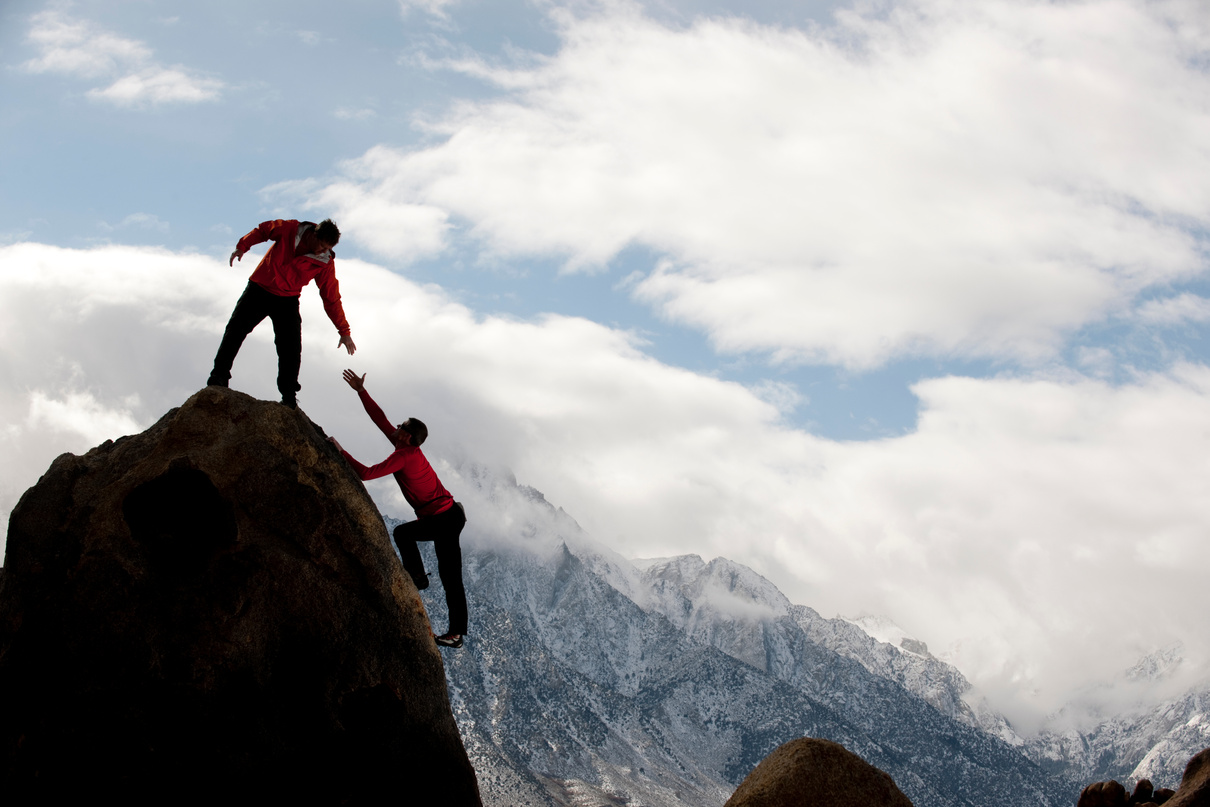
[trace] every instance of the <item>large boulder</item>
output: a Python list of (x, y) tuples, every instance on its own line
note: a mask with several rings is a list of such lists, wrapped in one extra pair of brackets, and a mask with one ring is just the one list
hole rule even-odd
[(911, 802), (897, 787), (889, 775), (869, 764), (837, 743), (813, 738), (801, 738), (781, 745), (761, 761), (743, 781), (724, 807), (886, 807), (912, 807)]
[(382, 519), (358, 479), (302, 413), (223, 388), (203, 389), (142, 434), (104, 443), (82, 456), (62, 455), (23, 497), (11, 515), (0, 596), (0, 792), (19, 803), (47, 803), (62, 795), (119, 796), (125, 803), (173, 802), (183, 798), (304, 797), (310, 803), (365, 803), (388, 792), (406, 802), (432, 779), (439, 783), (442, 804), (479, 804), (477, 785), (449, 707), (443, 665), (417, 592), (391, 549)]
[(1180, 786), (1171, 799), (1166, 802), (1167, 807), (1210, 807), (1210, 747), (1200, 752), (1191, 758), (1185, 769)]

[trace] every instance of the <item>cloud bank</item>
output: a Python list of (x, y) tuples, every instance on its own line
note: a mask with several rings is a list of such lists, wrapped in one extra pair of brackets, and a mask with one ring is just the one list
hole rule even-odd
[(91, 23), (74, 19), (61, 10), (51, 9), (33, 16), (27, 39), (40, 51), (39, 56), (24, 63), (23, 67), (31, 73), (54, 73), (83, 79), (111, 81), (107, 86), (91, 88), (87, 93), (88, 98), (126, 107), (136, 107), (169, 103), (196, 103), (218, 100), (225, 85), (222, 81), (200, 75), (182, 66), (165, 67), (152, 59), (153, 51), (143, 42), (118, 36)]
[[(594, 537), (626, 556), (723, 555), (752, 566), (776, 582), (792, 599), (827, 613), (885, 612), (936, 651), (946, 651), (1002, 707), (1021, 715), (1051, 709), (1092, 670), (1119, 671), (1147, 651), (1180, 639), (1193, 659), (1207, 655), (1204, 619), (1210, 596), (1201, 580), (1210, 552), (1203, 538), (1210, 523), (1210, 367), (1192, 363), (1117, 387), (1080, 375), (929, 379), (915, 386), (923, 410), (916, 432), (862, 444), (826, 440), (786, 426), (765, 392), (672, 367), (651, 359), (630, 334), (579, 318), (551, 316), (522, 320), (478, 316), (434, 287), (422, 287), (376, 265), (341, 260), (338, 272), (359, 353), (345, 356), (313, 290), (305, 290), (302, 407), (364, 462), (377, 462), (390, 451), (339, 377), (344, 366), (367, 374), (367, 386), (391, 417), (422, 416), (432, 429), (425, 451), (444, 468), (469, 460), (510, 469), (574, 516)], [(204, 256), (122, 246), (83, 251), (25, 243), (0, 249), (0, 411), (3, 415), (0, 517), (60, 451), (77, 451), (146, 426), (203, 385), (223, 326), (247, 274)], [(267, 323), (252, 334), (237, 360), (232, 386), (274, 400), (275, 359)], [(384, 511), (401, 517), (407, 510), (389, 481), (370, 486)]]
[(369, 248), (396, 264), (441, 251), (457, 236), (471, 236), (486, 254), (522, 261), (531, 256), (560, 256), (567, 271), (596, 271), (629, 246), (647, 247), (663, 258), (633, 289), (634, 296), (672, 320), (703, 330), (721, 352), (756, 352), (781, 362), (819, 362), (867, 369), (904, 356), (979, 357), (1030, 363), (1046, 361), (1080, 327), (1113, 316), (1127, 316), (1138, 293), (1191, 278), (1204, 270), (1204, 234), (1210, 213), (1210, 79), (1205, 68), (1210, 27), (1197, 3), (908, 0), (889, 9), (838, 12), (835, 24), (804, 30), (768, 27), (735, 18), (701, 19), (684, 28), (668, 27), (621, 3), (589, 16), (556, 11), (563, 46), (552, 57), (531, 57), (522, 68), (464, 60), (446, 65), (495, 84), (496, 97), (454, 104), (444, 115), (421, 122), (439, 142), (412, 151), (381, 146), (344, 165), (336, 178), (275, 185), (273, 194), (333, 214)]

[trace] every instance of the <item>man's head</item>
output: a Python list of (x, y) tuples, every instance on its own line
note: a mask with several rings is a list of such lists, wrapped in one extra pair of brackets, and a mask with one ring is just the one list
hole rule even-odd
[(408, 420), (400, 424), (396, 433), (395, 442), (398, 443), (405, 440), (409, 444), (418, 447), (427, 439), (428, 431), (427, 426), (421, 421), (414, 418), (409, 418)]
[(303, 232), (297, 245), (298, 254), (311, 254), (320, 255), (331, 250), (338, 243), (340, 236), (339, 230), (331, 219), (326, 219), (317, 226), (310, 227)]
[(340, 232), (338, 228), (332, 220), (329, 218), (322, 221), (316, 229), (316, 235), (319, 240), (326, 243), (332, 248), (339, 242), (340, 236)]

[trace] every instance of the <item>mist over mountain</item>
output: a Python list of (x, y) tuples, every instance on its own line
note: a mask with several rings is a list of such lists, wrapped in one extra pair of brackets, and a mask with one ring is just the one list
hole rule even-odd
[[(1210, 742), (1206, 686), (1161, 703), (1067, 727), (1058, 714), (1036, 735), (1020, 732), (973, 689), (963, 674), (883, 617), (825, 618), (807, 606), (791, 603), (770, 581), (725, 557), (624, 558), (587, 536), (571, 516), (510, 476), (466, 462), (440, 470), (467, 505), (469, 521), (463, 544), (472, 625), (466, 649), (445, 655), (453, 708), (488, 804), (571, 804), (610, 798), (619, 803), (719, 805), (757, 762), (786, 739), (808, 735), (837, 741), (888, 773), (916, 805), (1070, 804), (1086, 783), (1111, 777), (1125, 782), (1147, 775), (1159, 786), (1176, 787), (1187, 759)], [(1178, 663), (1170, 655), (1140, 661), (1132, 676), (1161, 676)], [(424, 593), (435, 630), (444, 628), (444, 603), (438, 583)], [(425, 548), (426, 563), (435, 570), (431, 548)]]
[[(477, 465), (440, 470), (467, 505), (469, 524), (462, 543), (472, 624), (465, 649), (445, 655), (451, 703), (487, 804), (567, 804), (606, 799), (619, 803), (719, 805), (762, 758), (783, 742), (804, 735), (837, 741), (883, 771), (918, 805), (1060, 805), (1074, 802), (1080, 782), (1047, 772), (1002, 739), (978, 727), (948, 681), (961, 674), (933, 659), (917, 669), (909, 654), (879, 643), (845, 620), (824, 620), (811, 609), (792, 604), (768, 581), (747, 568), (722, 558), (707, 562), (695, 556), (629, 561), (592, 540), (565, 512), (550, 505), (539, 492)], [(886, 656), (886, 676), (828, 646), (863, 641)], [(423, 596), (438, 633), (446, 620), (440, 587), (435, 583)], [(894, 677), (917, 683), (925, 698)], [(436, 566), (426, 546), (426, 564)]]

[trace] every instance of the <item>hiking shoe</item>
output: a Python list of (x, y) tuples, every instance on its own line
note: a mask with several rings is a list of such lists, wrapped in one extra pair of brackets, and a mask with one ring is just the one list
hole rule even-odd
[(296, 398), (283, 398), (281, 403), (288, 408), (293, 410), (297, 410), (298, 406)]
[(414, 584), (418, 590), (423, 590), (428, 588), (430, 584), (428, 574), (419, 577), (413, 575), (412, 577)]
[(464, 643), (464, 637), (459, 634), (446, 633), (440, 636), (434, 637), (435, 642), (441, 646), (453, 648), (461, 648)]

